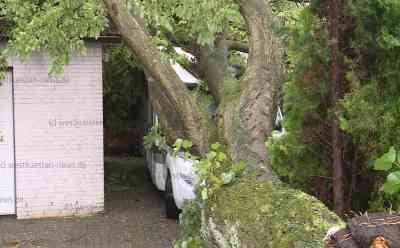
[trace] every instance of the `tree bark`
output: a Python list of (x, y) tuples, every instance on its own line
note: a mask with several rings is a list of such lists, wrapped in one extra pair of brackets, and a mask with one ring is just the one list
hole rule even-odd
[(202, 76), (206, 81), (211, 94), (215, 100), (219, 105), (223, 97), (221, 90), (222, 90), (222, 84), (224, 80), (227, 75), (228, 61), (228, 43), (225, 37), (225, 33), (220, 33), (214, 43), (214, 47), (206, 46), (202, 46), (200, 50), (200, 66)]
[[(329, 5), (329, 14), (328, 18), (329, 22), (329, 33), (331, 44), (331, 82), (330, 87), (331, 105), (334, 109), (338, 101), (342, 96), (342, 86), (344, 78), (343, 73), (343, 60), (340, 51), (340, 42), (341, 34), (340, 30), (342, 11), (342, 5), (341, 0), (330, 0)], [(333, 149), (332, 153), (333, 187), (333, 193), (334, 209), (337, 214), (342, 215), (344, 214), (345, 207), (344, 190), (344, 183), (343, 146), (344, 148), (343, 134), (339, 126), (337, 118), (335, 118), (331, 130), (332, 147)]]
[(146, 70), (154, 80), (150, 84), (150, 88), (154, 97), (152, 97), (152, 104), (155, 109), (160, 115), (168, 140), (173, 143), (178, 138), (188, 138), (192, 140), (197, 150), (201, 153), (206, 152), (209, 146), (209, 133), (205, 127), (205, 121), (196, 102), (188, 94), (184, 84), (176, 74), (172, 68), (168, 61), (163, 60), (159, 51), (153, 44), (140, 16), (136, 15), (129, 10), (123, 0), (104, 0), (109, 15), (119, 31), (123, 39), (140, 60)]
[[(242, 15), (245, 19), (249, 33), (249, 54), (248, 65), (242, 85), (243, 91), (237, 108), (230, 106), (225, 112), (224, 118), (225, 128), (225, 137), (228, 141), (229, 146), (235, 160), (240, 160), (247, 161), (252, 169), (256, 169), (261, 168), (265, 179), (277, 181), (277, 178), (270, 168), (266, 149), (265, 145), (265, 141), (273, 130), (273, 122), (275, 117), (276, 105), (276, 90), (281, 78), (281, 51), (278, 38), (275, 35), (273, 29), (274, 21), (272, 11), (267, 0), (235, 0), (239, 7)], [(239, 135), (234, 133), (238, 131)]]

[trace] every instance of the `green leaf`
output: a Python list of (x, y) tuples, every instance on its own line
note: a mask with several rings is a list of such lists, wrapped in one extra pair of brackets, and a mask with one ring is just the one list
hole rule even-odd
[(175, 142), (173, 146), (176, 147), (180, 147), (178, 148), (182, 147), (183, 141), (183, 139), (179, 138), (175, 141)]
[(201, 192), (201, 196), (203, 201), (207, 200), (208, 198), (208, 192), (207, 188), (203, 188)]
[(389, 151), (376, 160), (375, 163), (374, 169), (377, 170), (386, 171), (390, 170), (393, 166), (394, 161), (395, 163), (396, 157), (396, 152), (394, 148), (395, 147), (391, 147)]
[(182, 145), (183, 149), (188, 150), (186, 149), (190, 149), (193, 145), (192, 141), (188, 140), (184, 140), (182, 143)]
[(395, 171), (397, 172), (390, 173), (387, 177), (387, 182), (389, 182), (393, 184), (399, 184), (400, 186), (400, 171)]
[(218, 150), (219, 150), (220, 146), (221, 147), (220, 143), (215, 143), (211, 145), (211, 149), (215, 151)]
[(186, 152), (184, 154), (184, 160), (187, 161), (191, 159), (190, 153)]
[(222, 173), (221, 175), (221, 179), (224, 185), (229, 184), (233, 181), (235, 177), (235, 173), (231, 172), (227, 173)]
[(245, 172), (246, 166), (247, 165), (243, 162), (238, 162), (240, 163), (235, 164), (232, 166), (232, 170), (237, 174), (241, 174), (244, 170)]
[(207, 154), (207, 159), (212, 160), (215, 158), (216, 158), (217, 154), (215, 151), (213, 151)]
[(390, 194), (391, 195), (396, 193), (400, 191), (400, 184), (387, 181), (383, 186), (382, 189), (386, 194)]
[(350, 128), (349, 122), (344, 117), (340, 116), (339, 118), (340, 128), (344, 131), (348, 131)]
[(220, 163), (221, 162), (225, 161), (227, 159), (227, 155), (224, 153), (220, 152), (219, 154), (218, 152), (217, 159)]

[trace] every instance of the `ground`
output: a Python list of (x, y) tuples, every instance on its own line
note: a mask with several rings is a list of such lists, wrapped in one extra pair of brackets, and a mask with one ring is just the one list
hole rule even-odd
[(163, 210), (163, 204), (161, 194), (153, 187), (148, 179), (142, 159), (106, 159), (106, 209), (105, 214), (84, 218), (68, 218), (33, 220), (17, 220), (13, 217), (0, 217), (0, 247), (39, 247), (76, 248), (80, 247), (131, 248), (169, 248), (178, 235), (178, 225), (176, 221), (166, 219)]

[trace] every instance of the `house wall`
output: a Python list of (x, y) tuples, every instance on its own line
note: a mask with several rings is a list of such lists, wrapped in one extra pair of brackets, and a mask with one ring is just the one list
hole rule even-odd
[(6, 71), (6, 77), (0, 83), (0, 215), (4, 215), (15, 214), (15, 199), (14, 156), (13, 114), (12, 93), (12, 76), (11, 71)]
[(24, 62), (14, 58), (9, 61), (13, 68), (14, 97), (15, 105), (15, 142), (16, 164), (16, 210), (18, 219), (80, 215), (86, 215), (104, 211), (103, 133), (102, 76), (102, 47), (100, 43), (89, 42), (86, 56), (73, 56), (69, 65), (65, 66), (64, 73), (56, 76), (48, 76), (49, 59), (45, 53), (36, 53)]

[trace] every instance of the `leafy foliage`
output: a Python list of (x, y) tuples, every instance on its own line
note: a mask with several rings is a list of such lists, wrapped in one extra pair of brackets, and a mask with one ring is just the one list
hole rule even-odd
[(328, 51), (326, 45), (328, 40), (324, 20), (314, 16), (309, 8), (302, 8), (301, 12), (297, 6), (287, 13), (292, 16), (292, 23), (286, 27), (288, 48), (287, 53), (287, 80), (283, 86), (284, 97), (283, 101), (284, 105), (285, 119), (284, 124), (285, 134), (279, 138), (271, 137), (266, 143), (268, 148), (273, 169), (281, 176), (283, 180), (307, 192), (313, 192), (314, 179), (328, 177), (329, 157), (330, 151), (326, 143), (326, 125), (330, 120), (329, 109), (326, 108), (327, 90), (329, 68)]
[(200, 204), (196, 201), (186, 201), (179, 219), (179, 223), (182, 228), (183, 232), (183, 237), (174, 244), (174, 248), (199, 248), (203, 247), (202, 244), (202, 240), (200, 236), (201, 222), (201, 211)]
[(134, 0), (135, 6), (141, 6), (142, 12), (147, 21), (148, 26), (153, 30), (155, 30), (155, 34), (160, 37), (165, 37), (165, 35), (172, 32), (182, 40), (195, 40), (200, 44), (211, 44), (214, 40), (216, 34), (223, 31), (228, 25), (228, 23), (244, 23), (236, 5), (230, 0), (176, 0), (164, 0), (142, 1)]
[(221, 144), (217, 143), (211, 145), (211, 150), (195, 165), (196, 172), (199, 178), (200, 184), (198, 188), (201, 198), (205, 202), (211, 197), (218, 191), (220, 187), (231, 184), (243, 173), (245, 168), (245, 164), (241, 163), (235, 164), (229, 159), (227, 154), (223, 152)]
[(85, 53), (85, 48), (83, 38), (97, 38), (103, 30), (107, 23), (102, 0), (66, 0), (54, 1), (46, 0), (42, 1), (30, 0), (2, 0), (0, 3), (1, 14), (5, 16), (8, 22), (13, 26), (9, 33), (10, 39), (8, 43), (8, 47), (5, 52), (8, 55), (14, 54), (19, 56), (25, 58), (35, 51), (45, 48), (53, 60), (53, 62), (50, 72), (58, 72), (62, 70), (62, 66), (68, 63), (71, 52)]
[[(358, 196), (351, 199), (354, 210), (380, 209), (389, 202), (395, 206), (398, 197), (382, 195), (379, 190), (384, 178), (372, 171), (370, 166), (377, 158), (391, 147), (398, 148), (400, 133), (399, 88), (400, 25), (397, 21), (400, 17), (399, 1), (395, 0), (385, 0), (379, 1), (357, 0), (345, 1), (343, 27), (345, 34), (340, 43), (342, 53), (345, 79), (342, 88), (348, 93), (333, 107), (329, 101), (330, 60), (329, 47), (330, 42), (327, 33), (326, 1), (314, 0), (307, 6), (298, 7), (284, 4), (279, 5), (281, 16), (286, 24), (281, 34), (288, 44), (287, 57), (287, 78), (284, 88), (284, 108), (285, 116), (284, 127), (287, 133), (278, 139), (271, 138), (267, 143), (274, 170), (280, 174), (286, 182), (321, 197), (321, 192), (317, 192), (316, 188), (322, 181), (312, 182), (319, 178), (325, 178), (324, 183), (328, 189), (331, 183), (329, 179), (331, 158), (330, 126), (337, 119), (344, 134), (344, 145), (347, 183), (347, 191)], [(393, 152), (391, 157), (387, 154), (377, 160), (376, 167), (382, 169), (387, 169), (388, 164), (393, 158)], [(325, 202), (330, 203), (329, 197)], [(396, 178), (391, 174), (391, 179)]]
[(350, 14), (356, 18), (358, 25), (352, 42), (358, 54), (356, 58), (351, 63), (350, 69), (347, 73), (347, 77), (351, 85), (352, 92), (344, 98), (342, 104), (345, 109), (343, 116), (348, 122), (347, 130), (356, 139), (365, 153), (371, 154), (370, 159), (375, 157), (391, 147), (399, 144), (399, 121), (400, 113), (398, 109), (400, 88), (398, 82), (400, 76), (399, 65), (400, 46), (396, 45), (400, 40), (400, 24), (396, 21), (400, 16), (399, 2), (394, 0), (372, 2), (359, 0), (350, 2), (348, 7)]
[(201, 247), (200, 228), (201, 224), (201, 211), (205, 209), (208, 204), (215, 198), (217, 193), (222, 187), (234, 184), (239, 180), (245, 169), (245, 163), (233, 163), (226, 153), (223, 151), (223, 147), (221, 144), (217, 143), (212, 144), (209, 152), (201, 158), (191, 155), (189, 151), (192, 145), (192, 142), (184, 139), (178, 139), (174, 146), (174, 151), (184, 150), (186, 159), (191, 159), (195, 161), (194, 167), (198, 178), (198, 182), (196, 186), (196, 199), (187, 203), (184, 207), (183, 212), (180, 218), (180, 222), (184, 231), (182, 239), (177, 242), (174, 247), (177, 248), (193, 247), (194, 248)]
[(397, 152), (394, 147), (391, 147), (389, 151), (377, 159), (376, 160), (374, 165), (374, 169), (377, 170), (390, 172), (391, 173), (387, 176), (386, 181), (383, 186), (382, 189), (386, 194), (392, 195), (396, 193), (400, 193), (400, 165), (398, 162), (398, 157)]
[(392, 169), (393, 165), (396, 160), (397, 154), (396, 155), (396, 150), (392, 147), (390, 150), (375, 161), (375, 167), (374, 165), (375, 170), (379, 170), (388, 171), (391, 169)]
[[(53, 60), (50, 72), (61, 72), (64, 65), (68, 63), (72, 52), (85, 53), (84, 38), (97, 38), (107, 25), (107, 20), (103, 0), (66, 0), (54, 1), (46, 0), (42, 1), (30, 0), (0, 0), (0, 15), (5, 17), (10, 25), (10, 40), (6, 53), (8, 55), (17, 55), (24, 59), (31, 53), (40, 49), (46, 49)], [(196, 1), (192, 0), (156, 0), (150, 1), (130, 0), (125, 2), (134, 15), (144, 17), (147, 26), (156, 44), (171, 49), (171, 41), (179, 46), (190, 45), (195, 41), (201, 45), (212, 44), (216, 35), (228, 27), (232, 33), (233, 38), (240, 39), (247, 37), (247, 33), (243, 31), (244, 21), (239, 13), (237, 5), (231, 0)]]
[(156, 121), (148, 133), (144, 136), (143, 141), (144, 146), (147, 150), (151, 150), (153, 148), (157, 148), (160, 150), (166, 151), (168, 150), (168, 146), (166, 142), (166, 139), (162, 132), (161, 127), (158, 121)]
[(141, 129), (144, 133), (144, 121), (146, 113), (146, 108), (143, 108), (146, 100), (146, 81), (144, 73), (141, 69), (140, 65), (135, 57), (124, 44), (106, 45), (104, 51), (104, 61), (103, 72), (104, 76), (103, 85), (103, 97), (104, 127), (111, 132), (113, 136), (120, 137), (126, 135), (131, 128)]
[[(371, 1), (353, 0), (348, 3), (348, 13), (357, 21), (357, 27), (352, 38), (352, 44), (356, 53), (349, 63), (349, 69), (346, 75), (351, 87), (351, 93), (346, 96), (341, 103), (344, 108), (342, 115), (346, 122), (345, 128), (362, 152), (363, 159), (368, 164), (385, 152), (390, 150), (376, 161), (375, 168), (386, 169), (390, 161), (394, 160), (396, 151), (398, 147), (400, 134), (399, 130), (400, 124), (399, 99), (400, 91), (399, 82), (400, 74), (399, 70), (400, 42), (400, 25), (397, 21), (400, 17), (400, 6), (398, 1), (394, 0)], [(383, 196), (384, 200), (395, 208), (399, 206), (399, 191), (396, 196)], [(392, 189), (393, 181), (387, 179), (383, 187), (384, 191), (394, 193)], [(376, 181), (376, 189), (379, 189), (383, 178)], [(392, 174), (391, 179), (396, 178)]]
[(191, 155), (190, 150), (192, 148), (193, 144), (190, 140), (186, 140), (182, 139), (178, 138), (180, 139), (177, 139), (173, 146), (173, 155), (176, 156), (177, 156), (178, 152), (183, 151), (184, 151), (185, 160), (195, 160), (198, 158), (195, 156)]

